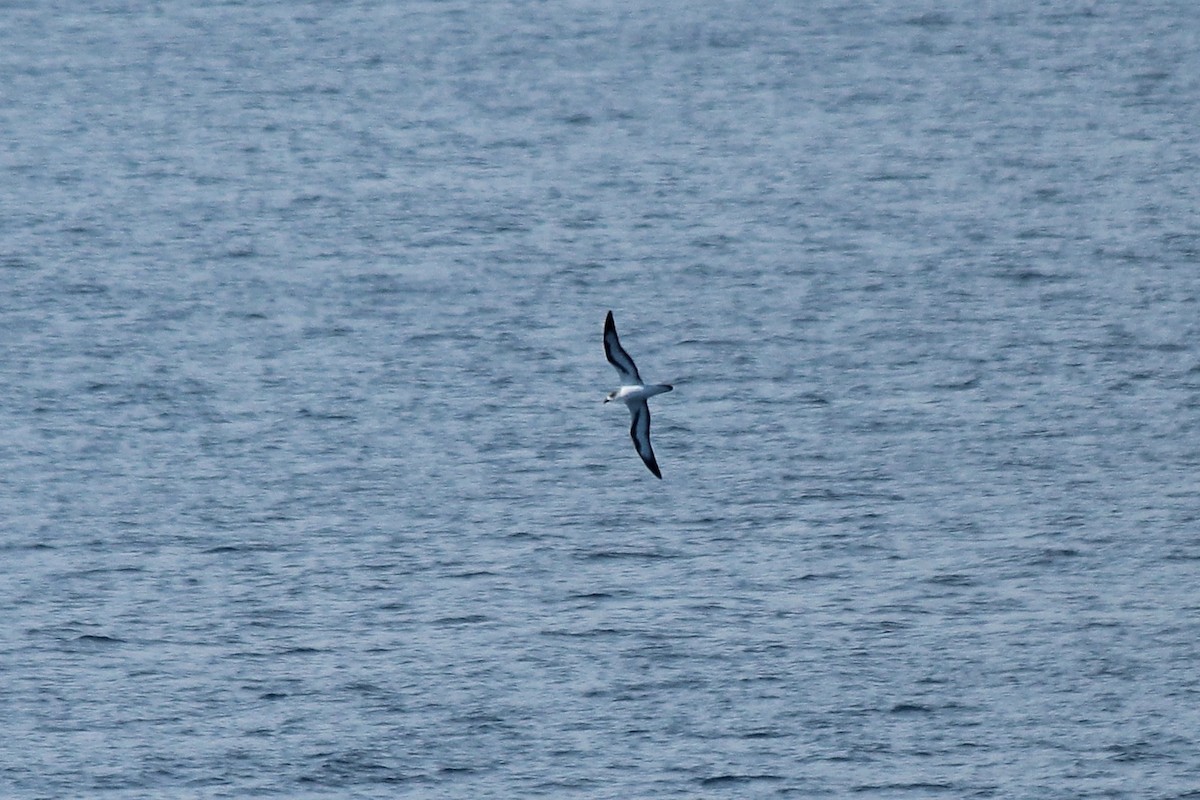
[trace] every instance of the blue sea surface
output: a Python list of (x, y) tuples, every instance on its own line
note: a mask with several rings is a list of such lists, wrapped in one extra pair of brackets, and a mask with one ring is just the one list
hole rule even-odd
[[(0, 798), (91, 798), (1186, 798), (1200, 795), (1200, 6), (1192, 2), (763, 2), (228, 2), (4, 3), (0, 21)], [(651, 401), (660, 482), (633, 452), (625, 409), (600, 402), (618, 383), (599, 338), (609, 309), (644, 378), (676, 387)]]

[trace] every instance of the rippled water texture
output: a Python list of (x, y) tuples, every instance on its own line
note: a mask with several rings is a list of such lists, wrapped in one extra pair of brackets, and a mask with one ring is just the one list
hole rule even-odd
[[(10, 3), (0, 11), (0, 688), (0, 795), (6, 798), (495, 797), (1184, 798), (1200, 793), (1198, 426), (1200, 7), (1190, 2), (1000, 2), (941, 9), (913, 3), (223, 3)], [(599, 338), (609, 308), (645, 379), (676, 386), (651, 402), (661, 482), (636, 457), (625, 409), (600, 402), (617, 385)]]

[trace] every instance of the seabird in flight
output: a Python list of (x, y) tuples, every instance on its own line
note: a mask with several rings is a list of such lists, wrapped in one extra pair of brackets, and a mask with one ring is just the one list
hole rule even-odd
[(673, 386), (665, 384), (644, 385), (633, 360), (620, 345), (611, 309), (605, 320), (603, 340), (606, 357), (620, 375), (621, 384), (619, 389), (608, 394), (604, 402), (619, 400), (626, 404), (631, 414), (632, 420), (630, 434), (638, 453), (651, 472), (658, 478), (662, 477), (651, 446), (650, 435), (650, 415), (646, 398), (673, 390)]

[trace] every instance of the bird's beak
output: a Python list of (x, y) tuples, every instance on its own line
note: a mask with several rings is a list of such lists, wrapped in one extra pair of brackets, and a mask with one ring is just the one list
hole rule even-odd
[(611, 399), (610, 397), (606, 397), (603, 401), (605, 404), (611, 401)]

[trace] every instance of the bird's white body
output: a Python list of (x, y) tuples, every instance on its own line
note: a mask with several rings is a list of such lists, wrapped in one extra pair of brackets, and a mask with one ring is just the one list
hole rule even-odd
[(671, 386), (663, 385), (623, 385), (608, 399), (625, 402), (627, 405), (671, 390)]

